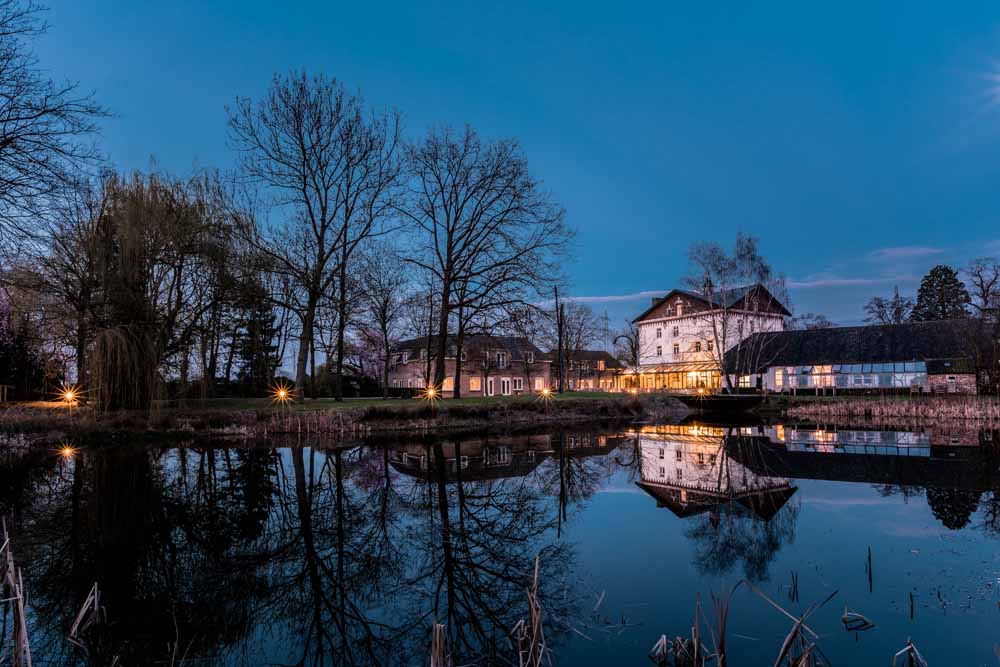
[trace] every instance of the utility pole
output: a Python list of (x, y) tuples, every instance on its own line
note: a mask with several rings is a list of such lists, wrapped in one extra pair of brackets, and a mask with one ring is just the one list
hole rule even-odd
[(560, 395), (564, 392), (564, 308), (559, 299), (558, 286), (554, 287), (557, 334), (557, 371), (558, 375), (557, 386), (557, 390)]

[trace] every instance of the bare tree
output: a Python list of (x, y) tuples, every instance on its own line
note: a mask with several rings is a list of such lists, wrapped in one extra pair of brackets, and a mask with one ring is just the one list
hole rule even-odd
[(1000, 305), (1000, 263), (996, 258), (984, 257), (971, 260), (964, 272), (967, 278), (967, 284), (970, 289), (973, 305), (981, 316), (991, 314), (995, 315)]
[(584, 371), (582, 352), (598, 341), (603, 333), (603, 320), (588, 305), (568, 300), (563, 306), (561, 317), (563, 333), (563, 357), (569, 371), (576, 370), (576, 383), (573, 387), (578, 388)]
[(874, 324), (899, 324), (909, 320), (915, 304), (913, 299), (909, 297), (904, 297), (899, 294), (898, 287), (894, 287), (893, 296), (889, 298), (873, 297), (865, 306), (866, 317), (865, 321)]
[(786, 328), (794, 330), (810, 330), (832, 328), (836, 325), (823, 314), (809, 312), (789, 318), (786, 322)]
[(643, 339), (635, 322), (626, 319), (624, 328), (615, 334), (613, 340), (616, 356), (627, 364), (631, 371), (633, 388), (637, 390), (640, 388), (640, 371), (639, 367), (642, 359), (651, 354), (651, 344)]
[(360, 243), (383, 230), (381, 225), (390, 207), (399, 172), (396, 150), (400, 130), (398, 113), (365, 112), (362, 96), (347, 93), (339, 82), (321, 75), (310, 78), (304, 72), (275, 76), (267, 95), (257, 103), (241, 97), (230, 111), (229, 123), (231, 138), (241, 153), (241, 165), (245, 173), (268, 188), (288, 215), (281, 223), (250, 237), (270, 260), (273, 270), (290, 278), (296, 289), (294, 300), (284, 305), (300, 316), (301, 328), (296, 366), (296, 393), (302, 397), (308, 360), (314, 345), (316, 315), (321, 301), (335, 288), (332, 300), (337, 311), (337, 398), (341, 397), (347, 302), (347, 277), (352, 256)]
[(366, 325), (361, 331), (363, 337), (367, 339), (377, 351), (381, 367), (382, 398), (388, 398), (388, 387), (392, 345), (398, 329), (403, 312), (407, 279), (405, 271), (401, 270), (397, 251), (386, 242), (372, 242), (366, 245), (362, 258), (361, 279), (363, 287), (361, 297)]
[(95, 164), (100, 157), (96, 147), (84, 139), (96, 130), (96, 120), (107, 114), (94, 100), (92, 94), (81, 92), (77, 84), (70, 82), (57, 83), (47, 77), (39, 67), (30, 42), (45, 31), (47, 27), (40, 17), (43, 8), (32, 0), (0, 0), (0, 242), (11, 252), (12, 234), (32, 230), (53, 195), (63, 188), (76, 185), (81, 167)]
[(432, 386), (443, 386), (451, 314), (461, 302), (456, 303), (456, 288), (463, 285), (471, 294), (484, 294), (488, 291), (473, 285), (503, 277), (509, 290), (518, 285), (526, 294), (533, 293), (555, 273), (557, 267), (552, 260), (565, 247), (570, 235), (564, 223), (564, 210), (553, 203), (528, 171), (527, 162), (516, 141), (482, 142), (476, 132), (468, 126), (460, 134), (448, 128), (432, 130), (423, 141), (407, 149), (410, 186), (408, 201), (400, 211), (413, 226), (414, 256), (409, 260), (435, 277), (439, 299)]
[(96, 302), (101, 267), (98, 255), (98, 234), (107, 204), (107, 189), (102, 182), (80, 180), (75, 187), (61, 189), (50, 216), (42, 228), (35, 232), (35, 243), (25, 244), (24, 260), (5, 273), (3, 280), (7, 286), (37, 292), (47, 303), (46, 312), (54, 318), (48, 329), (57, 331), (63, 345), (71, 346), (75, 351), (76, 381), (86, 386), (87, 349), (92, 337), (93, 308)]
[(776, 273), (760, 252), (757, 239), (738, 233), (732, 255), (717, 243), (697, 243), (688, 250), (693, 271), (682, 281), (688, 288), (698, 292), (708, 305), (707, 310), (695, 315), (699, 319), (707, 355), (711, 357), (730, 391), (734, 390), (732, 376), (725, 371), (726, 353), (732, 353), (736, 366), (748, 368), (759, 366), (763, 347), (744, 342), (752, 334), (772, 327), (776, 314), (787, 315), (787, 291), (784, 276)]

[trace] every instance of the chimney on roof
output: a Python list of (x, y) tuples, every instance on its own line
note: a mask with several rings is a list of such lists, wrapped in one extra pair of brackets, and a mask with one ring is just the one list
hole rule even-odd
[(663, 302), (665, 299), (665, 297), (652, 297), (651, 302), (651, 306), (656, 306)]

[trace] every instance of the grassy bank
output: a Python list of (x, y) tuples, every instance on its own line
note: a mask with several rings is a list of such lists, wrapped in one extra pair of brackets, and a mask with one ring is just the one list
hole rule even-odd
[(581, 392), (556, 396), (544, 401), (534, 397), (496, 397), (433, 401), (410, 399), (359, 399), (336, 402), (329, 400), (310, 400), (278, 407), (266, 399), (216, 400), (173, 406), (157, 405), (151, 413), (118, 413), (99, 415), (85, 407), (70, 408), (58, 403), (9, 404), (0, 408), (0, 434), (31, 434), (33, 440), (52, 441), (71, 436), (186, 437), (221, 437), (263, 438), (281, 434), (325, 435), (335, 437), (362, 437), (370, 433), (410, 431), (422, 432), (479, 429), (509, 429), (524, 426), (613, 419), (664, 418), (683, 415), (686, 408), (669, 397)]
[(866, 419), (875, 421), (912, 423), (944, 421), (973, 421), (991, 423), (1000, 423), (1000, 400), (994, 397), (976, 396), (934, 396), (930, 397), (905, 397), (827, 398), (790, 402), (785, 409), (786, 414), (793, 417), (825, 422), (847, 419)]

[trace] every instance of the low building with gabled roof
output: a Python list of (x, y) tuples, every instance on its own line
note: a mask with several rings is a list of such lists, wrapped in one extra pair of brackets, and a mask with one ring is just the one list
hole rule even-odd
[(973, 320), (960, 319), (880, 325), (859, 326), (758, 333), (748, 339), (745, 344), (754, 350), (754, 355), (727, 354), (725, 361), (726, 373), (739, 377), (738, 384), (745, 386), (760, 386), (769, 391), (799, 393), (845, 393), (849, 392), (914, 393), (977, 393), (976, 357), (982, 344)]
[[(461, 353), (461, 396), (519, 395), (552, 387), (551, 361), (532, 343), (525, 337), (482, 335), (464, 335)], [(393, 346), (390, 358), (389, 384), (392, 388), (421, 390), (426, 388), (433, 373), (438, 338), (434, 336), (414, 338), (400, 342)], [(457, 336), (449, 336), (445, 361), (446, 378), (440, 390), (444, 397), (454, 396), (455, 377), (459, 356)]]

